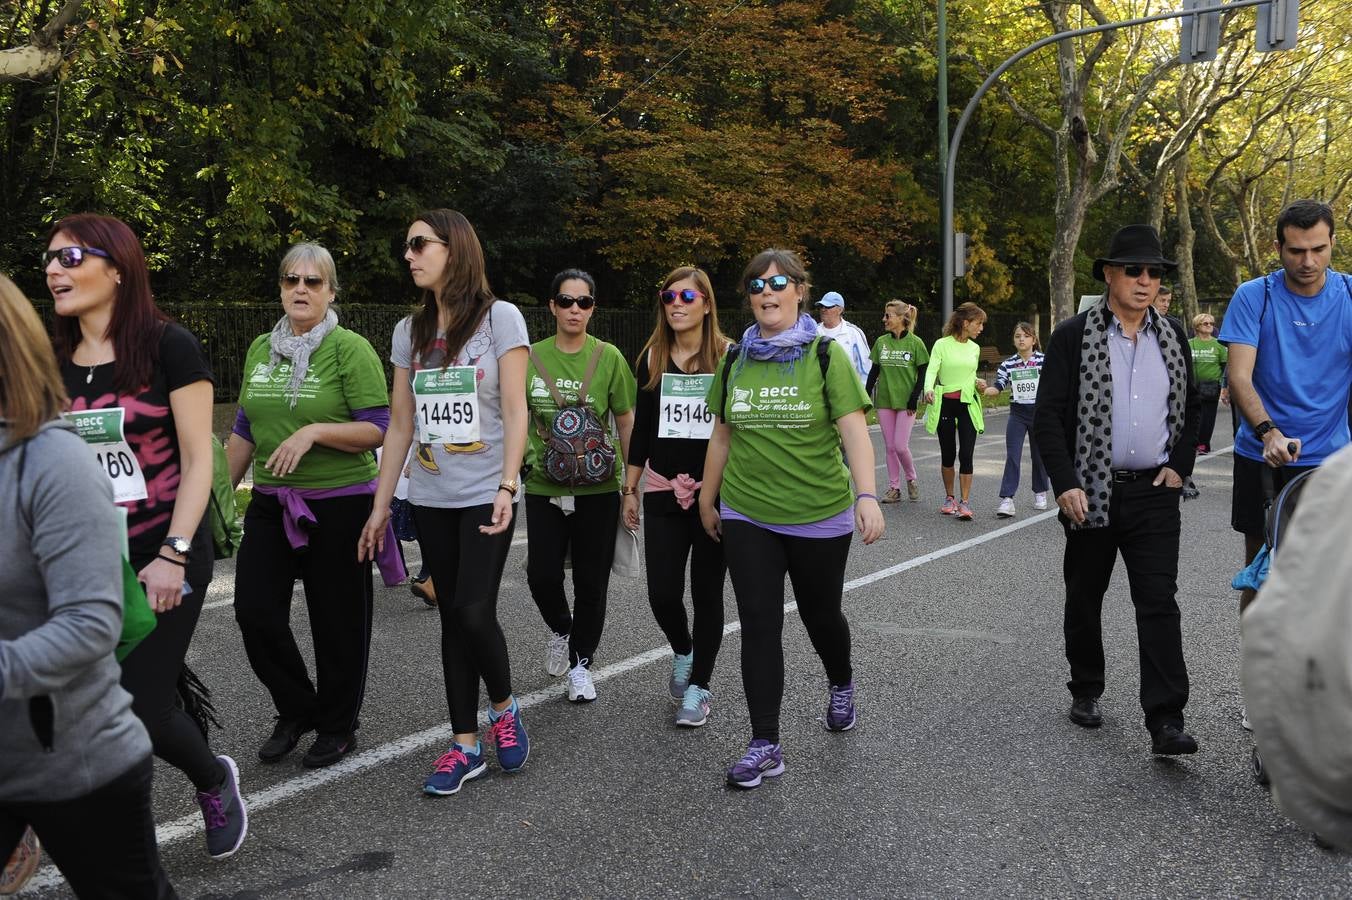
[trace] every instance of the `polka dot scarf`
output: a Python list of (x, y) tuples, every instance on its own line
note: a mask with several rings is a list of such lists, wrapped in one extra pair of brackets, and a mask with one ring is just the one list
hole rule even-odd
[[(1102, 528), (1109, 524), (1108, 508), (1111, 491), (1112, 445), (1111, 428), (1113, 407), (1111, 361), (1108, 327), (1113, 317), (1104, 301), (1089, 309), (1081, 346), (1076, 445), (1074, 468), (1088, 499), (1088, 513), (1084, 524), (1070, 526), (1076, 529)], [(1174, 329), (1152, 310), (1148, 310), (1147, 327), (1154, 327), (1169, 375), (1168, 417), (1169, 447), (1175, 447), (1182, 434), (1189, 362)]]

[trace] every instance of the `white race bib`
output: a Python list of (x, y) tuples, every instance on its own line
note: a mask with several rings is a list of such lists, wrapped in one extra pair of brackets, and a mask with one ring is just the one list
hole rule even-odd
[(710, 439), (713, 430), (714, 417), (704, 401), (713, 379), (713, 374), (692, 375), (664, 373), (662, 377), (659, 402), (658, 438)]
[(1033, 403), (1036, 399), (1041, 371), (1039, 367), (1011, 369), (1011, 378), (1012, 402), (1025, 403)]
[(100, 468), (109, 478), (112, 485), (114, 501), (118, 503), (142, 500), (148, 497), (144, 475), (135, 456), (125, 438), (123, 427), (125, 415), (124, 407), (110, 408), (67, 413), (62, 417), (74, 425), (79, 435), (90, 447)]
[(466, 444), (480, 440), (480, 410), (477, 392), (477, 369), (473, 366), (456, 366), (444, 369), (436, 368), (421, 370), (413, 374), (413, 390), (416, 419), (420, 443), (435, 443)]

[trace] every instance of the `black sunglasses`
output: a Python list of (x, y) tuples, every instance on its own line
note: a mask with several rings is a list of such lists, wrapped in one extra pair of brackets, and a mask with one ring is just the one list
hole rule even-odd
[(1122, 267), (1125, 275), (1130, 278), (1138, 278), (1144, 270), (1152, 280), (1161, 280), (1165, 273), (1164, 267), (1155, 266), (1146, 266), (1138, 264), (1129, 264)]
[(307, 288), (316, 289), (322, 286), (326, 282), (323, 277), (315, 275), (310, 275), (302, 276), (298, 274), (291, 273), (281, 276), (281, 281), (287, 288), (295, 288), (303, 281)]
[(659, 293), (661, 301), (664, 305), (671, 305), (679, 298), (684, 304), (689, 305), (694, 303), (705, 296), (702, 292), (694, 289), (684, 289), (680, 291), (664, 290)]
[(797, 279), (780, 274), (764, 278), (750, 278), (747, 283), (749, 295), (757, 295), (763, 292), (767, 284), (774, 293), (781, 292), (787, 288), (790, 283), (797, 283)]
[(554, 304), (559, 308), (566, 309), (570, 308), (576, 303), (579, 308), (584, 310), (591, 309), (595, 303), (595, 298), (588, 295), (582, 295), (577, 297), (573, 297), (565, 294), (558, 294), (553, 299)]
[(403, 242), (404, 251), (411, 251), (416, 254), (421, 253), (428, 244), (448, 245), (448, 242), (437, 238), (424, 235), (417, 235)]
[(111, 255), (102, 249), (78, 246), (69, 246), (52, 250), (47, 250), (42, 252), (42, 265), (44, 269), (48, 266), (53, 259), (57, 259), (62, 268), (73, 268), (81, 265), (86, 254), (100, 257), (111, 260)]

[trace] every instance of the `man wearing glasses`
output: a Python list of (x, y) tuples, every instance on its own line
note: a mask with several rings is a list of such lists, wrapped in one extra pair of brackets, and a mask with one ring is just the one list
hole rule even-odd
[(1104, 722), (1098, 701), (1104, 689), (1105, 669), (1100, 608), (1119, 552), (1126, 566), (1136, 618), (1141, 670), (1140, 698), (1155, 755), (1195, 754), (1198, 742), (1184, 730), (1183, 711), (1189, 691), (1176, 598), (1182, 480), (1193, 471), (1200, 406), (1183, 327), (1152, 309), (1164, 274), (1176, 264), (1163, 257), (1158, 232), (1149, 225), (1128, 225), (1113, 235), (1108, 256), (1094, 260), (1093, 275), (1107, 285), (1103, 300), (1057, 326), (1047, 346), (1033, 429), (1057, 500), (1066, 535), (1064, 632), (1070, 672), (1071, 722), (1092, 729)]
[[(1232, 528), (1244, 535), (1246, 564), (1253, 561), (1264, 541), (1265, 496), (1263, 467), (1270, 467), (1275, 492), (1299, 472), (1317, 466), (1349, 441), (1348, 405), (1352, 374), (1352, 304), (1347, 277), (1329, 268), (1334, 241), (1334, 215), (1327, 203), (1301, 199), (1288, 205), (1278, 216), (1274, 246), (1281, 258), (1281, 269), (1241, 285), (1230, 301), (1218, 339), (1228, 347), (1228, 384), (1240, 422), (1235, 441)], [(1240, 597), (1241, 613), (1255, 595), (1247, 589)]]

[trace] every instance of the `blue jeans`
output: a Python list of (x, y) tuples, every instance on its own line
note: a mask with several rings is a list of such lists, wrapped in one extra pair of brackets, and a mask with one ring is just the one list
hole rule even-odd
[(1033, 470), (1032, 475), (1032, 490), (1036, 493), (1046, 492), (1049, 488), (1049, 480), (1038, 451), (1032, 432), (1034, 405), (1011, 403), (1010, 415), (1005, 434), (1007, 456), (999, 494), (1002, 498), (1015, 496), (1021, 476), (1021, 460), (1025, 435), (1028, 439)]

